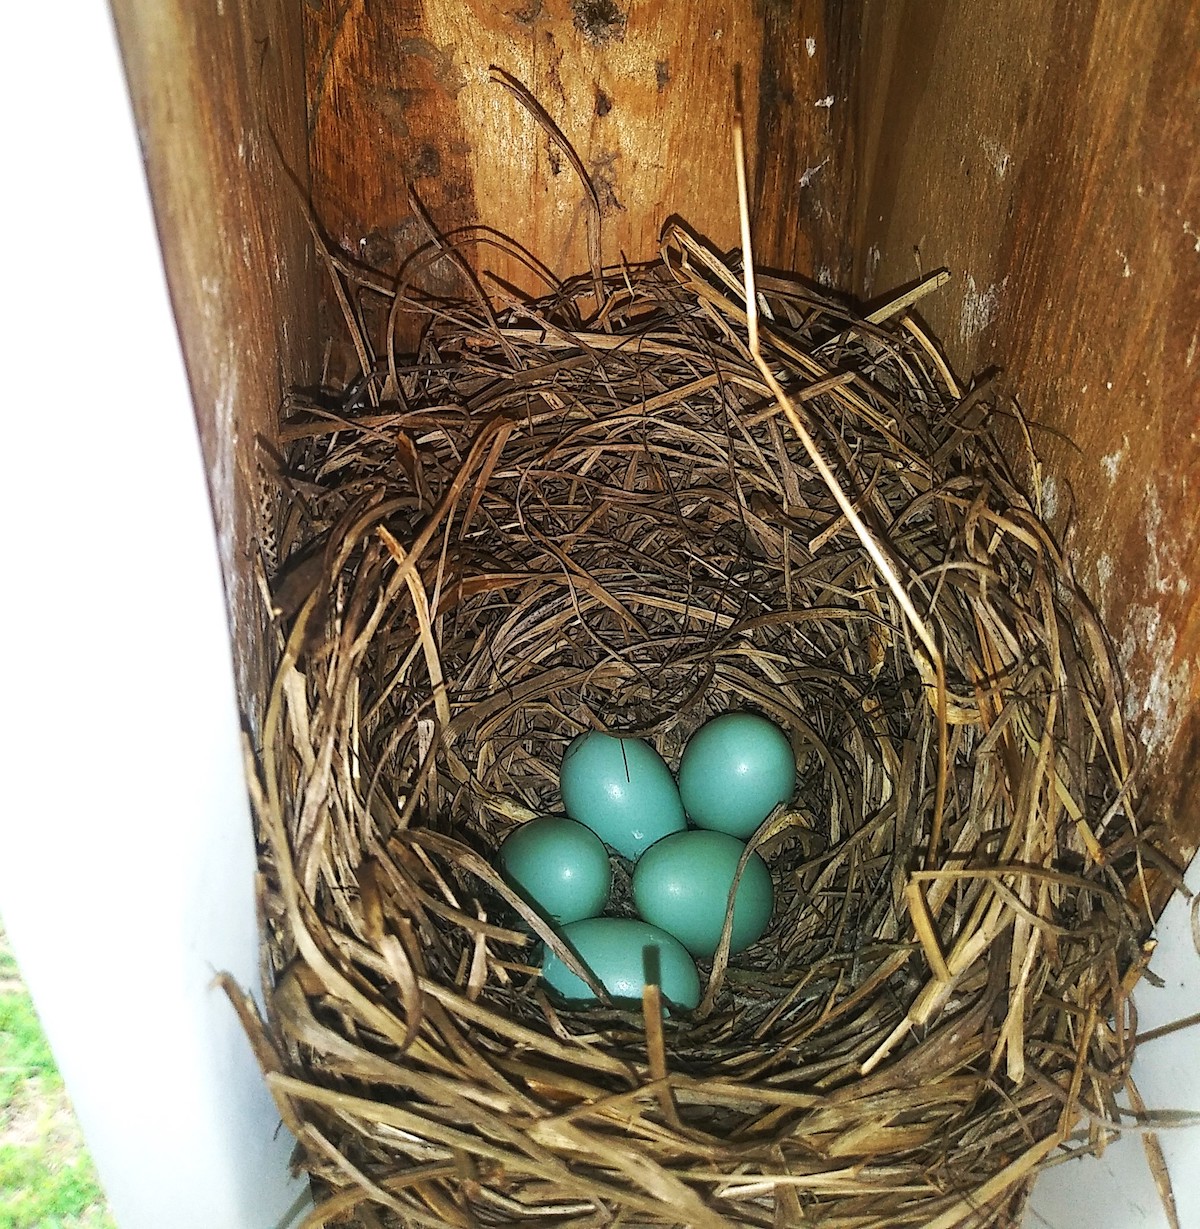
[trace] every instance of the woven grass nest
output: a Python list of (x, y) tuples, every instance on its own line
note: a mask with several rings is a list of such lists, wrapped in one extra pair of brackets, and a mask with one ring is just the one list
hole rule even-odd
[[(254, 776), (271, 965), (265, 1023), (242, 1004), (271, 1088), (319, 1193), (306, 1224), (936, 1227), (1012, 1224), (1036, 1167), (1101, 1142), (1133, 1055), (1128, 993), (1143, 967), (1145, 835), (1139, 832), (1109, 644), (1050, 535), (991, 436), (998, 410), (982, 389), (964, 393), (901, 299), (869, 318), (793, 279), (759, 275), (755, 305), (764, 363), (787, 397), (787, 413), (749, 348), (741, 269), (673, 225), (654, 265), (601, 271), (497, 311), (479, 296), (438, 302), (381, 281), (368, 293), (427, 322), (417, 356), (363, 350), (365, 373), (335, 397), (297, 399), (288, 420), (276, 604), (286, 634)], [(799, 761), (796, 803), (767, 819), (751, 843), (772, 868), (777, 908), (766, 937), (739, 956), (701, 964), (702, 1006), (663, 1020), (651, 990), (644, 1010), (556, 1007), (537, 981), (538, 942), (567, 949), (490, 868), (496, 846), (515, 824), (559, 807), (555, 783), (564, 745), (588, 727), (635, 732), (674, 762), (698, 725), (730, 707), (763, 712), (789, 732)], [(941, 660), (934, 659), (847, 515), (847, 503), (878, 546)], [(844, 498), (839, 503), (794, 426), (804, 427)]]

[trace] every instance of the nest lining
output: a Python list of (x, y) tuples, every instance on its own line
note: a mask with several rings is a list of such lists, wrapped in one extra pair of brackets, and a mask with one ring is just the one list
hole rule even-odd
[[(948, 1226), (1009, 1224), (1026, 1178), (1059, 1146), (1096, 1147), (1132, 1060), (1128, 992), (1143, 966), (1142, 852), (1108, 641), (990, 433), (996, 409), (981, 390), (963, 395), (934, 347), (904, 310), (874, 323), (796, 281), (759, 280), (764, 355), (935, 635), (945, 660), (945, 692), (850, 525), (794, 436), (748, 350), (736, 270), (676, 227), (667, 231), (660, 263), (573, 282), (505, 311), (396, 294), (394, 310), (421, 310), (429, 322), (415, 360), (391, 352), (340, 397), (299, 401), (282, 434), (290, 444), (279, 536), (288, 631), (255, 772), (272, 966), (266, 1025), (246, 1014), (277, 1102), (325, 1196), (307, 1223), (424, 1224)], [(537, 939), (571, 955), (489, 867), (511, 825), (553, 809), (563, 746), (586, 727), (647, 736), (671, 763), (707, 717), (735, 706), (762, 711), (790, 732), (799, 762), (797, 803), (767, 821), (750, 843), (770, 865), (778, 902), (769, 932), (748, 951), (701, 965), (704, 1002), (688, 1017), (555, 1006), (536, 983)]]

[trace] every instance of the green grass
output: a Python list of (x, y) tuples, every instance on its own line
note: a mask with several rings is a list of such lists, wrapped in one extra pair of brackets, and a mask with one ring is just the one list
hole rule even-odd
[(0, 1229), (115, 1229), (60, 1077), (30, 999), (23, 986), (4, 932), (0, 927)]
[(53, 1081), (58, 1080), (57, 1070), (28, 995), (10, 990), (0, 995), (0, 1106), (7, 1107), (28, 1078), (35, 1076)]

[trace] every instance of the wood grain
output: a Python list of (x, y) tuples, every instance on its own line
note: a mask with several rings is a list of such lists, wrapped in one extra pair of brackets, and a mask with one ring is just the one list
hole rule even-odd
[[(651, 259), (665, 218), (677, 214), (720, 248), (736, 243), (737, 223), (729, 133), (734, 65), (742, 66), (750, 127), (760, 129), (756, 208), (764, 260), (834, 280), (849, 260), (839, 219), (845, 211), (847, 109), (821, 103), (839, 89), (823, 4), (754, 4), (723, 0), (668, 7), (650, 0), (524, 0), (378, 0), (370, 5), (353, 1), (305, 9), (314, 202), (332, 237), (345, 248), (394, 267), (421, 238), (404, 190), (409, 178), (443, 231), (472, 222), (503, 231), (540, 258), (560, 277), (583, 271), (587, 262), (582, 191), (569, 166), (513, 98), (488, 80), (493, 64), (525, 83), (578, 151), (598, 191), (604, 213), (604, 261)], [(490, 253), (480, 259), (498, 278), (528, 293), (544, 287), (517, 263)], [(449, 290), (455, 275), (445, 268), (433, 286)]]
[(1112, 630), (1125, 675), (1126, 710), (1140, 736), (1151, 783), (1150, 810), (1172, 829), (1175, 857), (1186, 863), (1200, 841), (1200, 522), (1195, 511), (1200, 469), (1200, 166), (1194, 152), (1200, 112), (1200, 9), (1145, 0), (1047, 4), (911, 1), (866, 6), (857, 90), (859, 171), (852, 244), (857, 257), (852, 289), (865, 299), (938, 265), (952, 269), (956, 281), (924, 310), (960, 373), (1002, 366), (1001, 384), (1044, 429), (1037, 433), (1047, 511), (1066, 535), (1080, 577)]
[(258, 435), (275, 438), (283, 389), (311, 380), (319, 353), (315, 311), (317, 295), (312, 248), (297, 193), (287, 181), (272, 131), (289, 166), (306, 178), (303, 53), (300, 28), (284, 0), (237, 6), (231, 1), (202, 9), (179, 0), (115, 0), (113, 6), (205, 456), (230, 616), (237, 681), (245, 715), (254, 727), (268, 678), (258, 577), (264, 548)]

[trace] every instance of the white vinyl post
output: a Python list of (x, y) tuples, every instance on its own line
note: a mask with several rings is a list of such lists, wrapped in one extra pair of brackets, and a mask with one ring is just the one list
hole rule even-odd
[[(1133, 1130), (1108, 1146), (1101, 1157), (1081, 1157), (1046, 1171), (1035, 1183), (1022, 1229), (1169, 1229), (1169, 1223), (1151, 1174), (1141, 1134)], [(1159, 987), (1146, 978), (1134, 992), (1140, 1034), (1145, 1034), (1200, 1012), (1200, 955), (1193, 934), (1189, 900), (1177, 893), (1160, 918), (1156, 931), (1158, 945), (1149, 967), (1163, 984)], [(1149, 1110), (1183, 1111), (1200, 1116), (1200, 1025), (1152, 1039), (1136, 1051), (1132, 1072), (1139, 1092)], [(1171, 1180), (1181, 1229), (1200, 1225), (1200, 1125), (1167, 1127), (1157, 1133)], [(1200, 860), (1195, 858), (1186, 877), (1190, 893), (1200, 893)]]
[(287, 1172), (291, 1146), (232, 1010), (211, 979), (221, 969), (258, 988), (257, 936), (253, 897), (255, 862), (221, 578), (199, 443), (122, 70), (107, 4), (90, 0), (63, 6), (16, 5), (6, 15), (6, 63), (0, 78), (6, 172), (3, 197), (4, 307), (0, 314), (4, 539), (2, 592), (4, 800), (0, 805), (0, 910), (121, 1229), (274, 1229), (293, 1220), (307, 1187)]

